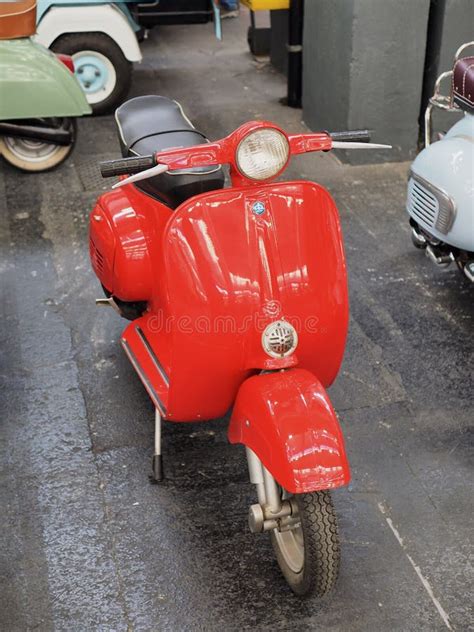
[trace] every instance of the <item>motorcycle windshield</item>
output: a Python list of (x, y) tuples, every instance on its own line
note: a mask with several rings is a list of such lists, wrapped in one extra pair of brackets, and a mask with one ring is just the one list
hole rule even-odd
[[(172, 375), (200, 382), (203, 390), (215, 379), (220, 383), (228, 374), (230, 394), (247, 371), (297, 365), (312, 371), (325, 386), (329, 386), (337, 374), (342, 358), (348, 322), (348, 305), (345, 263), (338, 212), (330, 194), (322, 187), (309, 182), (267, 184), (250, 188), (226, 189), (195, 197), (178, 208), (168, 223), (163, 242), (164, 264), (168, 281), (165, 310), (167, 325), (173, 336)], [(289, 321), (298, 333), (298, 345), (293, 355), (277, 360), (271, 359), (262, 347), (262, 333), (269, 323), (283, 319)]]

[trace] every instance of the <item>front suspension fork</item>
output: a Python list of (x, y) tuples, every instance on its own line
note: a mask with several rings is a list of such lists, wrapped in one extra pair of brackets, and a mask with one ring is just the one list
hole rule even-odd
[(255, 533), (259, 533), (277, 528), (281, 530), (291, 528), (292, 524), (297, 518), (297, 509), (296, 504), (292, 498), (282, 499), (279, 487), (274, 478), (257, 456), (249, 447), (246, 447), (246, 451), (250, 480), (256, 487), (258, 503), (250, 506), (248, 519), (251, 532)]

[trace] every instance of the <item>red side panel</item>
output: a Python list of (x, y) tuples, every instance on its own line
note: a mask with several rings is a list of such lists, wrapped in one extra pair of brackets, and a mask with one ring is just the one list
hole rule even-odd
[(162, 259), (161, 238), (166, 223), (171, 213), (170, 209), (131, 186), (108, 192), (100, 197), (91, 215), (90, 226), (90, 250), (92, 265), (102, 284), (117, 297), (125, 301), (146, 301), (152, 298), (153, 288), (160, 286), (157, 278), (160, 267), (159, 263)]
[(349, 483), (350, 475), (341, 429), (324, 387), (310, 372), (300, 369), (292, 369), (287, 371), (255, 376), (245, 381), (239, 391), (229, 427), (229, 439), (231, 443), (241, 443), (251, 448), (283, 488), (292, 493), (300, 493), (338, 487)]
[(113, 270), (116, 246), (116, 238), (110, 216), (104, 209), (99, 200), (95, 206), (91, 214), (89, 228), (89, 250), (92, 266), (96, 275), (104, 287), (113, 292), (115, 284), (114, 274)]

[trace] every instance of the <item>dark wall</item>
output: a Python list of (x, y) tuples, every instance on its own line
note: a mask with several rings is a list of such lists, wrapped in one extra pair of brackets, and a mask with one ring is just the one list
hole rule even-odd
[[(303, 119), (309, 128), (335, 130), (366, 128), (374, 130), (373, 140), (394, 145), (391, 151), (339, 152), (342, 159), (353, 163), (408, 160), (415, 156), (419, 137), (419, 119), (424, 72), (430, 2), (435, 0), (305, 0), (305, 12), (303, 53)], [(464, 42), (474, 40), (474, 0), (447, 0), (439, 60), (439, 72), (450, 69), (455, 51)], [(280, 72), (287, 73), (288, 10), (271, 11), (271, 62)], [(446, 131), (460, 115), (434, 112), (434, 130)]]
[(375, 130), (374, 140), (391, 144), (395, 148), (390, 151), (352, 151), (342, 158), (355, 162), (367, 162), (408, 159), (415, 156), (418, 136), (418, 124), (426, 43), (426, 32), (430, 0), (309, 0), (305, 6), (305, 17), (303, 71), (303, 117), (309, 128), (336, 130), (367, 128)]
[[(453, 57), (457, 49), (463, 42), (474, 41), (474, 0), (447, 0), (446, 14), (444, 22), (443, 37), (440, 59), (440, 72), (450, 67), (452, 63)], [(474, 47), (468, 50), (466, 54), (474, 55)]]
[(287, 74), (287, 65), (288, 55), (287, 51), (288, 33), (288, 10), (275, 10), (270, 11), (271, 31), (271, 50), (270, 55), (272, 65), (283, 74)]
[(350, 80), (352, 49), (352, 24), (354, 16), (354, 0), (313, 0), (305, 3), (305, 15), (303, 43), (303, 117), (308, 126), (314, 130), (323, 129), (341, 130), (347, 128), (350, 102)]

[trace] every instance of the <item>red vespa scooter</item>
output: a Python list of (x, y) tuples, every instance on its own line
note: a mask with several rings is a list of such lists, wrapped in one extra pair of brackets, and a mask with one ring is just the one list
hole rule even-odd
[[(273, 182), (284, 170), (291, 155), (337, 147), (384, 147), (347, 141), (368, 140), (368, 132), (326, 133), (288, 135), (272, 122), (247, 122), (221, 141), (209, 142), (192, 125), (177, 103), (163, 97), (150, 96), (131, 99), (117, 110), (116, 117), (124, 159), (101, 163), (102, 176), (134, 174), (122, 180), (98, 200), (90, 219), (90, 252), (92, 264), (108, 298), (98, 299), (131, 320), (120, 341), (156, 408), (154, 478), (161, 481), (161, 421), (192, 421), (221, 417), (233, 406), (228, 434), (230, 442), (245, 445), (251, 482), (256, 486), (258, 501), (249, 508), (249, 527), (254, 534), (269, 531), (280, 568), (294, 592), (302, 596), (327, 594), (337, 579), (340, 555), (337, 522), (329, 490), (347, 484), (350, 476), (341, 430), (326, 390), (338, 373), (344, 350), (348, 321), (347, 283), (341, 231), (336, 206), (326, 189), (309, 181)], [(223, 164), (229, 164), (232, 187), (224, 188)]]

